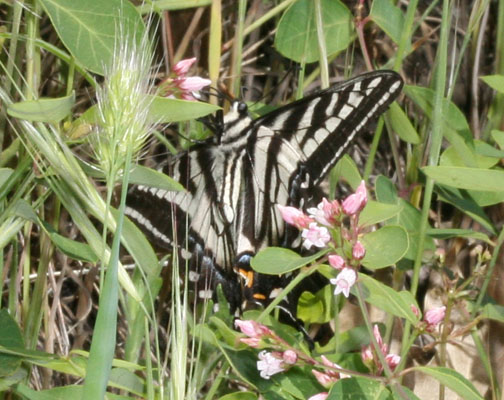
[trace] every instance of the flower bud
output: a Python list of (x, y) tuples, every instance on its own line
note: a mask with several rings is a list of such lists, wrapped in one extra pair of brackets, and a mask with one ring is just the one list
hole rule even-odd
[(330, 266), (338, 270), (340, 270), (344, 268), (345, 264), (345, 260), (340, 256), (336, 254), (331, 254), (333, 255), (329, 255), (328, 259)]
[(355, 260), (361, 260), (364, 258), (366, 251), (364, 247), (360, 241), (357, 241), (353, 246), (352, 251), (352, 255)]
[(285, 363), (291, 365), (296, 363), (297, 359), (297, 353), (294, 351), (289, 349), (283, 352), (282, 357)]

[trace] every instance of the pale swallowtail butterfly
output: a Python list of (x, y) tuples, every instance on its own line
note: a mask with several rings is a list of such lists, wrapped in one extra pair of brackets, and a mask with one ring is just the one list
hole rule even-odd
[(250, 258), (264, 247), (273, 245), (291, 247), (298, 234), (294, 228), (286, 227), (275, 204), (307, 207), (318, 186), (367, 124), (384, 112), (400, 93), (404, 81), (396, 72), (383, 70), (364, 74), (305, 97), (256, 119), (250, 119), (245, 103), (235, 102), (213, 137), (168, 160), (162, 170), (185, 186), (187, 192), (172, 192), (139, 185), (131, 189), (126, 213), (161, 247), (173, 249), (176, 235), (179, 250), (184, 258), (190, 258), (191, 268), (199, 273), (200, 281), (210, 282), (210, 290), (221, 284), (232, 310), (246, 301), (266, 303), (276, 289), (285, 285), (285, 278), (257, 274), (250, 269)]

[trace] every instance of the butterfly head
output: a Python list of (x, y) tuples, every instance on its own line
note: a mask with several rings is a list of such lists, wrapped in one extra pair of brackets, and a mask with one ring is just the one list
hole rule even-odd
[(248, 128), (252, 121), (248, 113), (248, 108), (245, 102), (239, 101), (234, 101), (231, 105), (230, 109), (224, 117), (224, 127), (221, 139), (221, 144), (231, 143), (246, 135), (248, 132)]

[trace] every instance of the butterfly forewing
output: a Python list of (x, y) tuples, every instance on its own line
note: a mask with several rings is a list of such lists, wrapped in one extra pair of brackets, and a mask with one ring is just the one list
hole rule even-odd
[[(304, 163), (309, 174), (315, 185), (321, 181), (344, 153), (357, 134), (363, 130), (367, 123), (381, 114), (399, 94), (402, 87), (402, 80), (398, 74), (392, 71), (379, 71), (362, 75), (350, 80), (335, 85), (325, 90), (306, 97), (270, 113), (265, 116), (254, 121), (254, 126), (269, 128), (285, 142), (282, 148), (289, 147), (298, 153), (300, 161)], [(272, 148), (273, 153), (280, 152)]]

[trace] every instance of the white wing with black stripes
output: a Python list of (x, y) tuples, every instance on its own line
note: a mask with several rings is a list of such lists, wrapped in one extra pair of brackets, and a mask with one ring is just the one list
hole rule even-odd
[(127, 213), (161, 245), (173, 248), (175, 237), (179, 245), (184, 245), (198, 262), (221, 273), (231, 272), (244, 254), (250, 256), (264, 246), (281, 244), (285, 228), (275, 204), (301, 206), (309, 191), (320, 183), (369, 121), (378, 117), (399, 94), (403, 84), (399, 75), (391, 71), (379, 71), (362, 75), (296, 101), (255, 120), (250, 119), (242, 103), (236, 103), (231, 111), (224, 119), (224, 130), (213, 139), (198, 145), (168, 163), (163, 170), (187, 188), (187, 192), (172, 193), (156, 189), (138, 186), (132, 190), (128, 202)]

